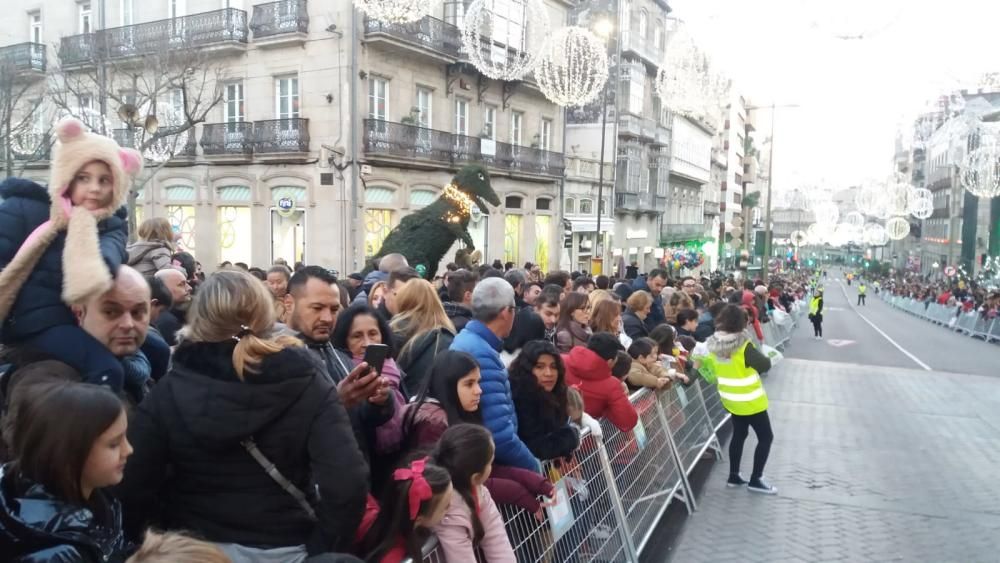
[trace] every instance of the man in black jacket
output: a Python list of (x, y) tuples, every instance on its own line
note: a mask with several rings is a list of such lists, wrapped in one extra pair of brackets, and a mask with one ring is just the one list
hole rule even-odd
[(322, 365), (322, 370), (337, 386), (339, 398), (349, 413), (359, 447), (369, 460), (371, 447), (374, 443), (375, 429), (391, 420), (394, 414), (394, 403), (389, 398), (388, 388), (375, 371), (368, 373), (368, 367), (363, 363), (351, 370), (352, 359), (335, 349), (329, 342), (341, 305), (338, 286), (333, 276), (326, 270), (317, 266), (308, 266), (293, 275), (289, 283), (285, 303), (290, 329), (305, 342), (312, 354)]
[(556, 326), (560, 313), (560, 304), (563, 288), (557, 285), (550, 285), (545, 287), (536, 299), (534, 307), (526, 307), (516, 311), (513, 327), (510, 334), (504, 341), (503, 349), (512, 354), (523, 347), (528, 341), (543, 339), (554, 343)]
[(186, 322), (186, 314), (191, 302), (192, 288), (183, 272), (179, 269), (167, 268), (156, 273), (155, 277), (162, 281), (172, 295), (173, 305), (169, 311), (163, 311), (159, 316), (155, 324), (156, 328), (170, 346), (175, 346), (177, 342), (177, 334)]
[(478, 282), (478, 276), (473, 272), (466, 270), (458, 270), (450, 275), (448, 284), (450, 301), (443, 303), (444, 310), (456, 329), (456, 334), (462, 330), (468, 322), (472, 320), (472, 294)]

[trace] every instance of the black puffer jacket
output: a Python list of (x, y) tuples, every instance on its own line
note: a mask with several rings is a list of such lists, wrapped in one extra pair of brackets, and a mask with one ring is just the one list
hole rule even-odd
[(442, 305), (448, 317), (452, 322), (457, 333), (462, 331), (468, 323), (472, 320), (473, 316), (471, 309), (460, 303), (452, 302), (444, 302)]
[(15, 474), (8, 465), (0, 467), (0, 555), (3, 561), (16, 561), (20, 563), (40, 563), (123, 562), (130, 554), (133, 548), (125, 539), (122, 527), (122, 513), (118, 501), (98, 490), (93, 493), (92, 500), (100, 505), (104, 517), (98, 518), (90, 509), (64, 502), (56, 498), (41, 485)]
[(418, 394), (431, 375), (436, 357), (440, 353), (449, 349), (455, 336), (448, 328), (439, 328), (416, 336), (414, 342), (400, 356), (397, 362), (398, 367), (406, 374), (403, 381), (407, 393), (412, 396)]
[(649, 337), (649, 332), (648, 325), (631, 310), (626, 310), (622, 315), (624, 333), (630, 338), (634, 340), (643, 337)]
[[(125, 508), (127, 532), (134, 538), (150, 523), (162, 528), (190, 530), (212, 542), (234, 543), (265, 548), (307, 544), (311, 551), (348, 551), (363, 513), (368, 486), (368, 468), (357, 445), (348, 416), (331, 381), (317, 373), (314, 361), (305, 349), (287, 349), (264, 359), (259, 374), (250, 374), (240, 382), (232, 366), (231, 356), (235, 342), (217, 343), (182, 343), (175, 353), (172, 369), (155, 387), (130, 420), (128, 438), (136, 449), (126, 468), (124, 481), (117, 489)], [(239, 442), (249, 437), (288, 480), (308, 494), (317, 488), (321, 499), (315, 509), (321, 522), (318, 531), (294, 498), (268, 475)]]
[(546, 392), (530, 377), (514, 377), (510, 379), (512, 395), (516, 409), (518, 422), (518, 435), (536, 458), (545, 460), (568, 457), (578, 448), (580, 439), (579, 433), (569, 422), (567, 412), (559, 412), (558, 408), (545, 397)]
[[(22, 286), (11, 312), (3, 322), (0, 332), (4, 343), (19, 342), (54, 326), (76, 324), (76, 318), (62, 299), (63, 277), (63, 251), (67, 235), (63, 230), (48, 247)], [(0, 271), (12, 260), (27, 237), (50, 217), (50, 198), (45, 188), (29, 180), (10, 178), (0, 184), (0, 246)], [(127, 260), (126, 243), (128, 235), (126, 207), (122, 207), (112, 216), (98, 223), (98, 235), (101, 254), (112, 275), (116, 276), (119, 266)]]

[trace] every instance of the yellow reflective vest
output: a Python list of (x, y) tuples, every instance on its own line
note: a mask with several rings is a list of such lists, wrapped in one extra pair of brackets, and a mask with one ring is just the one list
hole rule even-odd
[(746, 366), (745, 359), (745, 353), (749, 341), (741, 346), (729, 359), (724, 360), (719, 358), (714, 354), (709, 354), (707, 358), (715, 379), (722, 404), (732, 415), (747, 416), (765, 411), (768, 407), (768, 399), (759, 375), (753, 368)]
[(820, 302), (822, 298), (820, 297), (813, 297), (810, 302), (809, 311), (809, 315), (815, 315), (819, 312)]
[(858, 288), (858, 293), (861, 295), (865, 295), (867, 289), (866, 285), (862, 283)]

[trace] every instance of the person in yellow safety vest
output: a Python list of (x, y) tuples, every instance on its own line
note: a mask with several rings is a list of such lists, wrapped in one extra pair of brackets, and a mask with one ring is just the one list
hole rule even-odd
[(823, 289), (818, 289), (810, 301), (808, 317), (812, 323), (814, 328), (814, 339), (822, 339), (822, 324), (823, 318), (822, 314), (823, 306)]
[[(746, 333), (748, 318), (746, 311), (741, 307), (729, 303), (715, 319), (716, 332), (706, 341), (708, 354), (699, 358), (699, 371), (706, 380), (717, 385), (722, 404), (732, 415), (731, 420), (733, 430), (729, 448), (730, 470), (727, 487), (737, 487), (746, 485), (749, 491), (766, 494), (776, 494), (778, 490), (763, 479), (763, 472), (773, 439), (773, 435), (767, 411), (768, 400), (759, 375), (770, 370), (772, 361), (750, 342)], [(749, 481), (744, 480), (740, 474), (740, 467), (743, 448), (751, 426), (759, 440), (754, 455), (753, 468)]]
[(862, 305), (866, 305), (866, 294), (867, 288), (865, 282), (861, 281), (858, 287), (858, 306)]

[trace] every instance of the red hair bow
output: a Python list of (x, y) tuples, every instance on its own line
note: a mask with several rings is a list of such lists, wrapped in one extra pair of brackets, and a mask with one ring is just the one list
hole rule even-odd
[(412, 480), (408, 497), (410, 520), (414, 521), (419, 513), (421, 502), (431, 499), (433, 494), (430, 486), (424, 477), (423, 472), (427, 461), (427, 457), (411, 462), (410, 467), (397, 469), (393, 472), (393, 480), (400, 481)]

